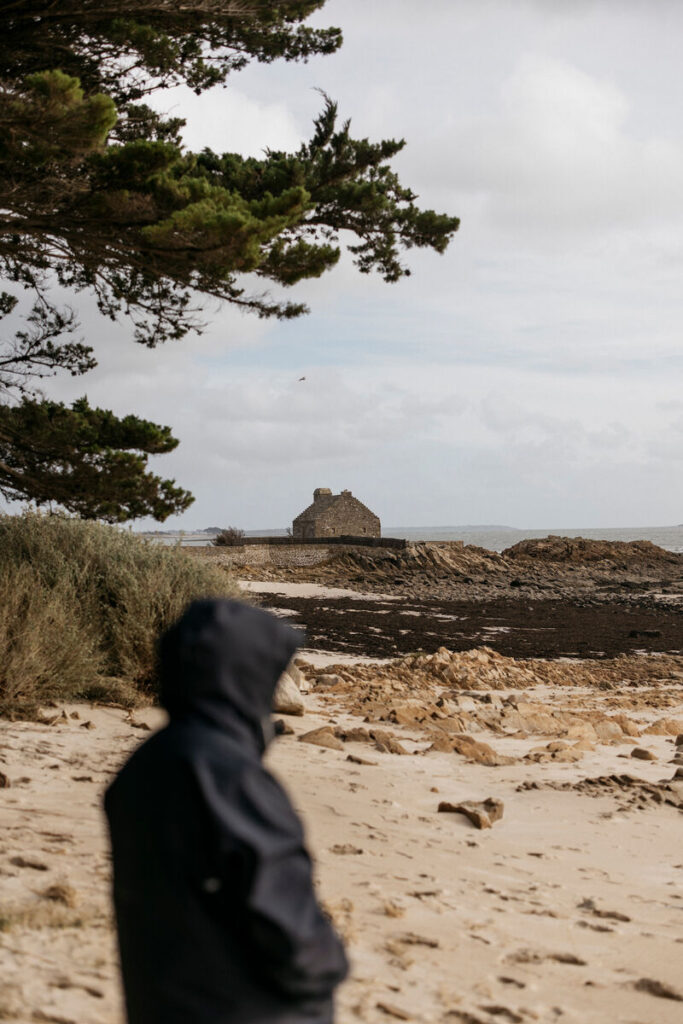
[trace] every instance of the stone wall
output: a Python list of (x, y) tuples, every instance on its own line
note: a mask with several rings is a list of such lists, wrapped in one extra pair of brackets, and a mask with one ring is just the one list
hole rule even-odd
[(317, 565), (348, 550), (354, 550), (353, 546), (336, 545), (332, 548), (322, 544), (290, 544), (284, 545), (262, 544), (251, 544), (243, 546), (189, 548), (185, 549), (194, 556), (219, 563), (238, 567), (243, 566), (304, 567)]

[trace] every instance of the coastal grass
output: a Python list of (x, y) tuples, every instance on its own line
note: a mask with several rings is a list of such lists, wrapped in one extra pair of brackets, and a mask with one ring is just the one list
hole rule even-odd
[(224, 568), (195, 559), (177, 547), (162, 547), (115, 527), (64, 516), (28, 512), (18, 516), (0, 516), (0, 716), (19, 717), (35, 714), (40, 705), (53, 700), (95, 699), (133, 702), (154, 692), (156, 684), (156, 644), (160, 633), (179, 616), (189, 601), (200, 597), (233, 596), (238, 589)]

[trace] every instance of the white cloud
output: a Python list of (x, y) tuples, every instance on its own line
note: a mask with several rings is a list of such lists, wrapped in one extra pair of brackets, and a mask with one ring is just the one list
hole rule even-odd
[(457, 123), (445, 144), (441, 188), (453, 194), (473, 193), (484, 203), (480, 210), (490, 226), (537, 232), (558, 238), (569, 233), (594, 236), (610, 227), (629, 227), (653, 221), (668, 222), (683, 215), (683, 200), (679, 184), (683, 171), (683, 147), (680, 140), (654, 136), (641, 138), (629, 131), (629, 100), (614, 82), (586, 72), (566, 62), (542, 56), (521, 56), (512, 74), (501, 84), (498, 110)]
[(154, 97), (153, 101), (157, 110), (167, 115), (184, 117), (187, 123), (182, 133), (184, 144), (193, 151), (199, 151), (208, 146), (218, 153), (229, 152), (258, 156), (267, 148), (287, 151), (297, 149), (302, 140), (301, 131), (286, 103), (281, 101), (259, 102), (232, 86), (218, 88), (197, 97), (189, 88), (179, 87)]

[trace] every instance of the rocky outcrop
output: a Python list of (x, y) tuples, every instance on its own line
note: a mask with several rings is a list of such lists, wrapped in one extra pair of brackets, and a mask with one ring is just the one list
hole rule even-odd
[(683, 565), (683, 560), (680, 555), (662, 548), (648, 541), (642, 540), (625, 542), (563, 537), (551, 535), (542, 539), (528, 539), (521, 541), (502, 552), (502, 557), (508, 559), (532, 559), (550, 562), (569, 563), (583, 565), (596, 562), (660, 564)]

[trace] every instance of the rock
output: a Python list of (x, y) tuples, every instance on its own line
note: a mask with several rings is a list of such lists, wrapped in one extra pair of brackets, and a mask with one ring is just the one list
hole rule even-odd
[(663, 718), (653, 723), (643, 731), (645, 734), (654, 735), (661, 735), (678, 736), (683, 730), (683, 720), (679, 719), (667, 719)]
[(80, 728), (85, 729), (91, 730), (97, 727), (95, 725), (91, 720), (88, 720), (82, 723), (81, 722)]
[(381, 1001), (376, 1004), (376, 1008), (378, 1009), (388, 1016), (404, 1021), (408, 1021), (412, 1019), (411, 1014), (396, 1006), (382, 1001)]
[(652, 751), (648, 749), (639, 747), (635, 747), (631, 752), (631, 757), (643, 760), (656, 761), (658, 756)]
[(590, 742), (594, 742), (598, 739), (596, 731), (591, 722), (587, 721), (579, 721), (570, 725), (566, 733), (567, 738), (574, 739), (585, 740)]
[(371, 734), (375, 742), (375, 747), (378, 751), (404, 755), (409, 753), (398, 740), (390, 733), (384, 730), (379, 729), (377, 730), (372, 730)]
[(683, 746), (683, 733), (678, 735), (677, 735), (675, 739), (675, 745), (678, 746)]
[(316, 684), (327, 687), (334, 687), (343, 681), (340, 676), (336, 674), (324, 673), (316, 677)]
[(641, 978), (632, 985), (637, 991), (644, 992), (657, 997), (676, 1001), (683, 1002), (683, 994), (669, 986), (655, 979), (645, 978)]
[(677, 767), (673, 777), (674, 780), (683, 779), (683, 767)]
[(293, 681), (297, 688), (301, 691), (306, 687), (306, 679), (303, 673), (296, 663), (295, 661), (291, 661), (286, 670), (286, 672)]
[(14, 866), (22, 868), (29, 868), (38, 871), (45, 871), (49, 870), (48, 865), (33, 858), (28, 858), (18, 854), (10, 859), (10, 863)]
[(440, 802), (438, 808), (439, 812), (457, 813), (465, 815), (478, 829), (491, 828), (493, 823), (502, 818), (504, 809), (504, 805), (502, 801), (492, 798), (488, 798), (482, 802), (467, 801), (457, 804), (444, 801)]
[(305, 705), (299, 689), (291, 675), (286, 671), (282, 675), (278, 681), (272, 703), (272, 711), (279, 714), (284, 714), (302, 716), (305, 711)]
[(368, 760), (358, 756), (352, 754), (348, 754), (346, 760), (352, 763), (368, 766), (376, 766), (377, 762)]
[(344, 750), (343, 742), (335, 735), (331, 727), (324, 726), (305, 733), (299, 737), (300, 741), (336, 750)]
[(445, 752), (455, 752), (473, 762), (489, 766), (502, 766), (516, 763), (516, 759), (508, 756), (499, 754), (488, 744), (474, 739), (470, 736), (463, 735), (449, 736), (444, 735), (435, 738), (429, 750)]
[(556, 751), (552, 756), (553, 761), (564, 763), (574, 763), (582, 759), (583, 755), (582, 751), (575, 747)]
[(621, 725), (616, 721), (610, 718), (606, 718), (593, 723), (594, 728), (598, 739), (604, 743), (607, 743), (615, 739), (621, 739), (624, 734)]
[(2, 772), (0, 772), (0, 788), (10, 788), (10, 780), (8, 776)]
[(276, 736), (287, 735), (293, 735), (294, 731), (292, 727), (282, 719), (278, 719), (273, 722), (274, 731)]
[(623, 714), (618, 714), (612, 717), (621, 727), (625, 735), (633, 737), (637, 737), (640, 736), (641, 731), (639, 726), (625, 715)]
[(443, 699), (437, 702), (438, 706), (442, 707), (447, 714), (456, 714), (460, 712), (474, 712), (477, 708), (477, 703), (472, 697), (465, 695), (458, 695), (450, 700)]
[(363, 849), (359, 848), (347, 843), (348, 844), (335, 844), (330, 848), (330, 852), (339, 855), (360, 855), (363, 853)]
[(521, 715), (524, 723), (523, 727), (528, 733), (555, 735), (565, 731), (565, 727), (563, 723), (550, 714), (543, 710), (535, 710), (535, 706), (523, 703), (520, 703), (517, 708), (517, 712)]
[(411, 701), (395, 706), (390, 712), (388, 718), (392, 723), (403, 725), (412, 725), (423, 722), (430, 717), (429, 713), (423, 704), (417, 701)]

